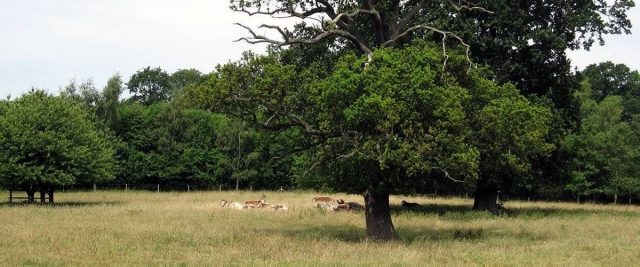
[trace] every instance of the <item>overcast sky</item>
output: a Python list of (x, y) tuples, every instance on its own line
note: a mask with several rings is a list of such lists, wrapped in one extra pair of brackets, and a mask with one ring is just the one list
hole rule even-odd
[[(46, 89), (54, 93), (72, 79), (81, 80), (92, 78), (98, 88), (102, 88), (109, 77), (118, 72), (126, 79), (137, 70), (147, 66), (158, 66), (170, 72), (186, 68), (195, 68), (206, 73), (212, 71), (215, 65), (239, 58), (242, 52), (251, 49), (263, 52), (263, 47), (231, 42), (246, 33), (232, 23), (239, 21), (247, 22), (246, 16), (228, 10), (229, 0), (11, 0), (0, 0), (0, 97), (4, 98), (9, 94), (17, 96), (33, 87)], [(640, 69), (640, 34), (635, 35), (609, 36), (605, 47), (595, 47), (589, 52), (569, 52), (574, 64), (580, 68), (592, 63), (609, 60), (619, 63), (624, 63), (635, 69)], [(634, 24), (640, 26), (640, 11), (635, 7), (630, 14)], [(254, 20), (248, 23), (255, 25), (261, 22)]]

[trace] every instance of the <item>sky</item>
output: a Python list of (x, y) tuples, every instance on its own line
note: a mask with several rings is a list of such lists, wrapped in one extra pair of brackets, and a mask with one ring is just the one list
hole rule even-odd
[[(244, 30), (232, 23), (241, 22), (251, 25), (258, 25), (264, 21), (228, 10), (229, 0), (19, 0), (0, 0), (0, 97), (4, 99), (7, 95), (18, 96), (33, 87), (55, 92), (74, 79), (78, 81), (92, 79), (98, 88), (102, 88), (109, 77), (119, 72), (126, 81), (130, 75), (147, 66), (158, 67), (170, 72), (182, 69), (195, 68), (205, 73), (211, 72), (217, 65), (238, 59), (243, 51), (252, 50), (262, 52), (265, 47), (232, 41), (247, 34)], [(625, 63), (633, 69), (640, 69), (640, 32), (634, 35), (608, 36), (604, 47), (594, 47), (589, 51), (569, 51), (570, 56), (574, 65), (581, 69), (590, 64), (609, 60), (618, 63)], [(634, 25), (640, 26), (640, 10), (634, 7), (629, 14)]]

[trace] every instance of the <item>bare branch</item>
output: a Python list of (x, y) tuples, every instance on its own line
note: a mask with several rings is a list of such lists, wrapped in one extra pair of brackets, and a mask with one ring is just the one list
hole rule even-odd
[(289, 39), (289, 37), (284, 30), (277, 26), (263, 24), (259, 28), (264, 28), (275, 29), (283, 36), (284, 40), (277, 40), (269, 38), (263, 35), (256, 34), (254, 30), (249, 27), (239, 23), (234, 23), (237, 25), (247, 30), (251, 35), (251, 37), (243, 37), (234, 41), (244, 41), (251, 44), (264, 43), (268, 43), (280, 46), (285, 46), (295, 44), (311, 44), (316, 43), (326, 38), (335, 37), (342, 37), (348, 39), (358, 46), (361, 51), (368, 54), (372, 53), (372, 50), (366, 45), (360, 41), (361, 40), (346, 30), (334, 29), (326, 30), (323, 32), (310, 39), (302, 38)]
[(461, 180), (458, 180), (452, 177), (446, 169), (438, 167), (433, 167), (432, 169), (441, 171), (445, 176), (447, 178), (454, 182), (459, 183), (465, 182)]
[(473, 11), (480, 11), (489, 14), (494, 15), (495, 13), (484, 8), (478, 6), (474, 4), (467, 1), (458, 1), (458, 5), (452, 1), (450, 1), (451, 5), (458, 11), (466, 10)]

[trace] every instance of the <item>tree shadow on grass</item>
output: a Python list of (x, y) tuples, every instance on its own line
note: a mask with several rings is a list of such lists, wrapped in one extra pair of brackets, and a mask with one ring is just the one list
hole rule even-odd
[(120, 201), (99, 201), (97, 202), (57, 202), (53, 204), (45, 203), (34, 203), (30, 204), (22, 202), (18, 202), (10, 203), (8, 202), (0, 203), (0, 207), (41, 207), (63, 208), (64, 207), (80, 207), (103, 206), (109, 206), (120, 205), (124, 203)]
[(349, 242), (349, 243), (365, 241), (366, 229), (352, 225), (343, 225), (339, 226), (331, 225), (309, 226), (303, 225), (293, 225), (285, 229), (277, 228), (279, 229), (270, 229), (266, 230), (266, 234), (281, 235), (290, 238), (300, 240), (307, 240), (318, 241), (322, 240), (331, 241)]
[(535, 234), (526, 230), (522, 230), (515, 232), (509, 230), (492, 227), (456, 227), (440, 229), (434, 229), (427, 226), (423, 227), (409, 227), (399, 226), (397, 230), (402, 239), (409, 243), (418, 242), (438, 242), (442, 241), (459, 242), (474, 242), (497, 238), (500, 239), (532, 241), (538, 241), (547, 240), (549, 236)]
[[(510, 239), (519, 239), (527, 241), (547, 240), (548, 236), (537, 235), (533, 233), (522, 230), (517, 232), (512, 232), (497, 228), (477, 227), (457, 227), (441, 229), (434, 229), (427, 225), (423, 227), (409, 226), (397, 226), (397, 231), (402, 241), (407, 243), (448, 241), (455, 242), (474, 242), (494, 238), (500, 238), (507, 237)], [(310, 241), (336, 241), (348, 243), (360, 243), (366, 241), (366, 229), (351, 225), (342, 226), (328, 225), (321, 226), (295, 226), (285, 229), (269, 229), (262, 233), (274, 235), (280, 235), (297, 240)]]
[(640, 217), (640, 212), (632, 211), (610, 210), (598, 210), (578, 208), (572, 209), (551, 208), (531, 207), (509, 207), (508, 202), (504, 209), (496, 215), (486, 211), (478, 211), (472, 210), (472, 205), (458, 204), (426, 204), (419, 207), (407, 208), (397, 205), (391, 205), (392, 213), (398, 215), (417, 215), (426, 214), (437, 215), (443, 219), (458, 220), (471, 220), (492, 218), (499, 217), (528, 218), (559, 217), (571, 217), (591, 215), (603, 215), (629, 217)]

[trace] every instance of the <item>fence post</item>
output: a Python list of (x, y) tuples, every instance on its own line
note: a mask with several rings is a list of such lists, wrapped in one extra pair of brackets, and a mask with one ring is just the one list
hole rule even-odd
[(125, 184), (125, 191), (128, 191), (128, 184)]
[(9, 194), (10, 192), (9, 199), (9, 203), (12, 203), (12, 189), (10, 189)]
[(157, 191), (159, 194), (160, 190), (160, 186), (161, 185), (157, 184)]
[(93, 191), (97, 191), (96, 183), (93, 183)]
[(187, 187), (189, 193), (190, 191), (190, 185), (188, 183)]

